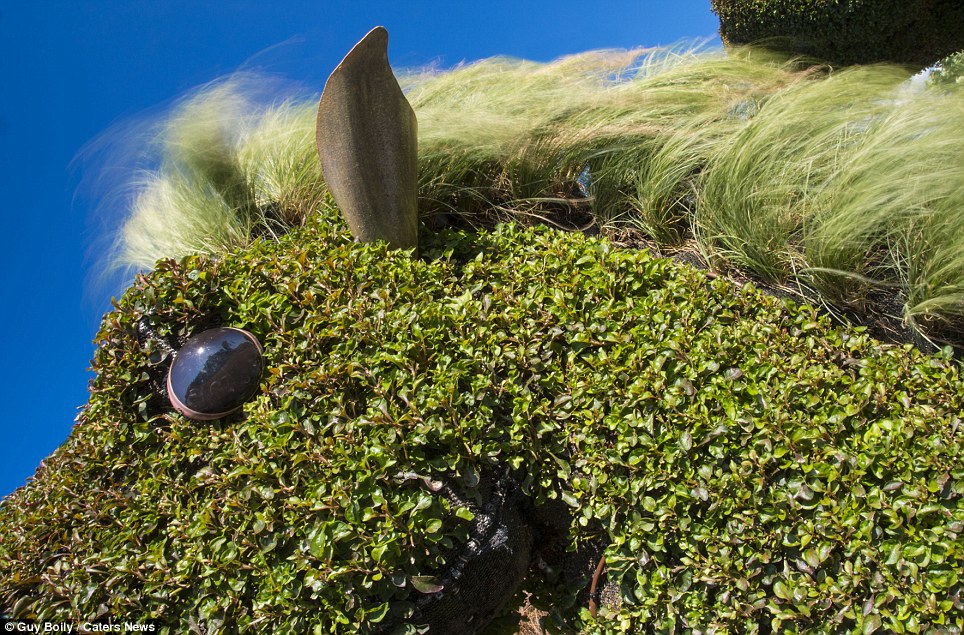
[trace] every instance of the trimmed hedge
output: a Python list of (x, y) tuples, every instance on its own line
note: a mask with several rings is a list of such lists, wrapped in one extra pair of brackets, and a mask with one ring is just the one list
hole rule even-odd
[(964, 51), (960, 51), (943, 59), (929, 77), (929, 81), (934, 85), (943, 86), (951, 86), (957, 84), (964, 84)]
[[(483, 473), (509, 469), (536, 506), (559, 499), (573, 511), (572, 541), (605, 538), (610, 580), (620, 585), (620, 601), (594, 618), (574, 598), (588, 580), (550, 580), (534, 567), (525, 584), (555, 624), (595, 633), (729, 630), (733, 632), (959, 632), (964, 624), (960, 572), (964, 566), (964, 473), (960, 431), (964, 397), (959, 366), (953, 359), (877, 343), (861, 332), (833, 328), (811, 308), (771, 298), (679, 264), (576, 235), (504, 224), (492, 232), (423, 234), (420, 256), (352, 243), (341, 228), (320, 219), (275, 243), (259, 242), (243, 253), (163, 262), (134, 285), (102, 323), (90, 399), (67, 442), (42, 464), (33, 480), (0, 503), (0, 612), (7, 616), (82, 620), (100, 616), (159, 619), (168, 632), (363, 632), (411, 612), (411, 587), (430, 582), (449, 549), (464, 543), (471, 512), (409, 484), (403, 474), (453, 474), (471, 496)], [(156, 398), (152, 380), (161, 351), (137, 343), (137, 323), (146, 315), (161, 335), (180, 340), (215, 323), (248, 328), (264, 343), (266, 370), (260, 391), (240, 415), (205, 425), (184, 420)]]
[(964, 49), (964, 4), (957, 0), (710, 0), (713, 9), (720, 19), (720, 34), (725, 43), (737, 44), (766, 43), (776, 48), (844, 65), (890, 62), (923, 68), (931, 65), (948, 55)]

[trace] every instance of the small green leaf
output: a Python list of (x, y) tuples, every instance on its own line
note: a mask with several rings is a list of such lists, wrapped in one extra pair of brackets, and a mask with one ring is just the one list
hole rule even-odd
[(368, 612), (368, 620), (373, 623), (377, 623), (383, 620), (389, 611), (389, 604), (386, 602), (375, 607)]
[(442, 591), (444, 588), (434, 576), (412, 576), (410, 579), (412, 586), (421, 593), (426, 594), (432, 594)]
[(781, 580), (775, 583), (773, 587), (774, 594), (778, 597), (784, 600), (789, 600), (792, 598), (792, 594), (787, 585)]
[(575, 508), (579, 508), (579, 503), (577, 498), (570, 492), (566, 490), (562, 490), (560, 494), (561, 498), (565, 503), (571, 507)]
[(371, 550), (371, 555), (373, 560), (377, 563), (381, 564), (383, 560), (385, 554), (387, 550), (387, 544), (377, 546)]
[(882, 625), (881, 619), (876, 613), (868, 616), (864, 619), (862, 631), (863, 635), (870, 635), (880, 629)]
[(684, 451), (688, 451), (692, 448), (693, 442), (691, 433), (687, 430), (688, 431), (684, 431), (680, 439), (680, 446)]

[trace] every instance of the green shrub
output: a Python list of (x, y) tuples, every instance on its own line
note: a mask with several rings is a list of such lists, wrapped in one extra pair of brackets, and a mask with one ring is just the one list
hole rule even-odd
[(765, 43), (783, 50), (845, 65), (890, 62), (923, 68), (964, 47), (964, 5), (957, 0), (711, 0), (712, 7), (720, 19), (720, 33), (724, 42), (735, 44)]
[[(340, 223), (327, 217), (315, 219), (276, 242), (257, 241), (241, 252), (164, 261), (129, 290), (102, 324), (89, 401), (67, 442), (42, 464), (33, 480), (0, 503), (0, 615), (81, 620), (99, 616), (159, 619), (168, 632), (360, 632), (402, 615), (411, 607), (411, 584), (437, 573), (448, 550), (465, 542), (469, 511), (406, 483), (400, 474), (452, 474), (471, 498), (482, 474), (508, 468), (536, 506), (560, 499), (572, 510), (571, 541), (605, 538), (610, 579), (620, 588), (621, 601), (594, 618), (574, 598), (585, 579), (552, 580), (533, 568), (525, 585), (556, 623), (593, 633), (723, 629), (733, 632), (960, 632), (964, 518), (961, 425), (964, 393), (956, 361), (877, 343), (860, 332), (833, 328), (811, 308), (780, 301), (640, 251), (622, 251), (580, 235), (503, 225), (491, 233), (425, 232), (420, 256), (352, 243)], [(180, 339), (215, 323), (248, 328), (264, 343), (266, 367), (261, 389), (240, 415), (208, 424), (191, 423), (157, 402), (151, 383), (157, 351), (137, 343), (137, 323), (147, 315), (160, 335)]]
[(929, 77), (930, 82), (934, 85), (939, 86), (949, 86), (957, 84), (964, 84), (964, 51), (960, 51), (945, 58), (939, 62)]

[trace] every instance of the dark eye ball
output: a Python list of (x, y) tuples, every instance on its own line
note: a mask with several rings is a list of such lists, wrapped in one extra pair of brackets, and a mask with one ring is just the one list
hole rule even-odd
[(197, 420), (210, 420), (222, 417), (235, 411), (254, 395), (259, 385), (263, 368), (262, 347), (256, 338), (245, 330), (229, 327), (222, 327), (208, 330), (192, 337), (177, 353), (168, 373), (167, 386), (172, 406), (186, 417)]

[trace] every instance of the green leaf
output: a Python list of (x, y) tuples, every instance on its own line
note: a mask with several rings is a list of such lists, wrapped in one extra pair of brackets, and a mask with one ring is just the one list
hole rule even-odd
[(680, 446), (684, 451), (688, 451), (692, 448), (693, 442), (691, 433), (688, 430), (683, 432), (680, 439)]
[(388, 603), (386, 602), (372, 608), (367, 615), (369, 623), (379, 623), (385, 618), (390, 608)]
[(580, 506), (578, 499), (570, 492), (566, 490), (562, 490), (559, 495), (564, 502), (571, 507), (576, 508)]
[(387, 550), (388, 546), (387, 544), (383, 544), (373, 548), (371, 552), (372, 559), (377, 563), (381, 564), (383, 562), (384, 556)]
[(773, 589), (775, 595), (780, 598), (788, 601), (792, 599), (792, 593), (786, 584), (781, 579), (774, 584)]
[(863, 635), (870, 635), (880, 629), (882, 625), (881, 618), (876, 614), (872, 614), (865, 617), (863, 622), (862, 631)]
[(412, 576), (410, 579), (412, 586), (421, 593), (426, 594), (432, 594), (442, 591), (444, 588), (434, 576)]

